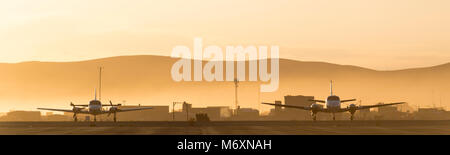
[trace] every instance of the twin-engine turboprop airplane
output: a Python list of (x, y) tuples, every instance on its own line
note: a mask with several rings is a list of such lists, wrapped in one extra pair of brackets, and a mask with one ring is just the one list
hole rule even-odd
[[(117, 120), (116, 117), (116, 113), (120, 112), (124, 112), (141, 110), (152, 109), (151, 107), (135, 108), (119, 109), (118, 107), (122, 104), (118, 104), (114, 105), (110, 100), (110, 104), (101, 104), (101, 101), (97, 100), (96, 96), (95, 99), (89, 102), (89, 104), (85, 105), (74, 105), (73, 103), (69, 104), (74, 108), (72, 110), (64, 109), (56, 109), (42, 108), (38, 108), (36, 109), (43, 110), (57, 111), (64, 112), (72, 112), (73, 114), (73, 118), (76, 123), (77, 119), (77, 114), (90, 114), (94, 116), (94, 121), (96, 121), (96, 115), (107, 114), (108, 114), (109, 117), (112, 113), (114, 117), (114, 122), (118, 121)], [(103, 106), (108, 106), (111, 107), (107, 110), (103, 109)]]
[(333, 115), (333, 120), (335, 120), (335, 113), (345, 112), (349, 111), (351, 115), (350, 120), (354, 120), (354, 113), (358, 110), (364, 109), (368, 109), (376, 107), (388, 106), (392, 105), (403, 104), (407, 102), (398, 102), (394, 103), (382, 104), (372, 105), (358, 106), (354, 104), (351, 104), (345, 108), (341, 108), (341, 103), (353, 101), (356, 101), (356, 99), (342, 100), (337, 96), (333, 95), (332, 82), (331, 80), (330, 85), (330, 94), (332, 95), (328, 96), (328, 97), (326, 101), (320, 100), (310, 100), (312, 101), (326, 104), (326, 108), (322, 108), (322, 106), (318, 104), (314, 103), (310, 106), (301, 106), (285, 105), (269, 103), (261, 103), (264, 104), (285, 107), (289, 108), (293, 108), (312, 111), (311, 112), (311, 114), (315, 122), (318, 111), (319, 112), (332, 113)]
[[(119, 112), (124, 112), (141, 110), (152, 109), (151, 107), (137, 108), (133, 108), (121, 109), (117, 108), (121, 106), (121, 104), (118, 104), (114, 105), (110, 100), (109, 104), (102, 104), (100, 100), (97, 100), (97, 91), (95, 91), (95, 95), (94, 100), (90, 101), (89, 104), (83, 105), (75, 105), (72, 103), (70, 103), (70, 106), (73, 106), (72, 110), (64, 109), (58, 109), (42, 108), (38, 108), (36, 109), (43, 110), (57, 111), (64, 112), (72, 112), (73, 114), (73, 118), (76, 123), (77, 119), (77, 114), (89, 114), (94, 116), (94, 121), (96, 121), (96, 115), (107, 114), (108, 114), (109, 117), (112, 113), (114, 117), (114, 122), (118, 121), (117, 120), (116, 117), (116, 113)], [(99, 88), (100, 88), (99, 92), (100, 99), (101, 97), (101, 80), (102, 67), (100, 67), (99, 74)], [(103, 106), (107, 106), (111, 107), (107, 110), (102, 108), (104, 107)]]

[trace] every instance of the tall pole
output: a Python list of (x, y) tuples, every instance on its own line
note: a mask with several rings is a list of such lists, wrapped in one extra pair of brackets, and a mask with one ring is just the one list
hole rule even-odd
[(104, 68), (100, 67), (99, 70), (99, 101), (101, 101), (101, 94), (102, 80), (102, 69)]
[(261, 100), (260, 102), (261, 98), (260, 100), (261, 97), (260, 84), (257, 90), (258, 92), (258, 100), (257, 98), (258, 101), (257, 102), (259, 113), (261, 113)]
[(236, 77), (234, 80), (235, 88), (235, 106), (236, 110), (235, 114), (237, 115), (238, 109), (239, 111), (238, 100), (238, 85), (239, 81)]
[(188, 118), (188, 110), (187, 106), (188, 108), (187, 103), (186, 101), (182, 102), (173, 102), (172, 112), (173, 116), (173, 120), (175, 121), (175, 109), (174, 108), (176, 104), (184, 104), (182, 105), (184, 110), (185, 108), (186, 110), (186, 115), (187, 113), (186, 117)]
[(189, 111), (188, 104), (185, 102), (183, 102), (184, 107), (185, 105), (186, 111), (186, 118), (188, 122), (189, 120)]
[(175, 121), (175, 113), (174, 109), (176, 102), (173, 102), (173, 108), (172, 112), (173, 116), (173, 121)]

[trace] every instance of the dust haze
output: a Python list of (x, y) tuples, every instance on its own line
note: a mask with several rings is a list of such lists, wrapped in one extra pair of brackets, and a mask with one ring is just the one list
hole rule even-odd
[[(39, 62), (5, 63), (0, 64), (0, 69), (3, 73), (0, 77), (0, 111), (19, 110), (33, 110), (37, 107), (45, 107), (66, 108), (70, 102), (84, 104), (94, 97), (94, 92), (98, 85), (98, 66), (104, 66), (102, 93), (103, 99), (126, 104), (163, 105), (169, 105), (175, 101), (189, 101), (193, 107), (218, 106), (225, 106), (234, 107), (234, 82), (173, 82), (170, 73), (172, 66), (178, 59), (162, 56), (140, 55), (137, 56), (123, 56), (75, 62)], [(335, 81), (335, 94), (339, 95), (344, 98), (355, 98), (362, 101), (362, 104), (375, 104), (379, 102), (402, 101), (408, 102), (410, 106), (419, 107), (448, 106), (448, 100), (447, 95), (450, 91), (450, 85), (447, 81), (450, 77), (450, 63), (431, 67), (389, 71), (380, 71), (354, 66), (339, 65), (322, 62), (309, 62), (280, 59), (280, 88), (274, 93), (259, 93), (259, 82), (241, 81), (239, 88), (239, 106), (244, 107), (254, 108), (264, 112), (273, 107), (258, 104), (262, 101), (282, 100), (285, 95), (309, 95), (314, 96), (318, 99), (325, 99), (329, 94), (328, 80)]]

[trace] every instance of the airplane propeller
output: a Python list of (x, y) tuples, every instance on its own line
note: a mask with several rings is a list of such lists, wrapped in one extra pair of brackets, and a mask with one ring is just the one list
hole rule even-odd
[(109, 101), (111, 107), (110, 110), (112, 112), (108, 113), (107, 117), (108, 115), (108, 118), (111, 114), (112, 113), (116, 113), (117, 107), (118, 106), (122, 106), (120, 105), (122, 104), (117, 104), (117, 106), (114, 105), (113, 105), (112, 101)]
[(77, 120), (77, 113), (80, 109), (76, 107), (73, 103), (74, 102), (70, 102), (70, 106), (74, 107), (73, 108), (73, 118), (76, 123)]
[(117, 106), (114, 105), (113, 104), (111, 100), (109, 102), (111, 107), (110, 110), (109, 114), (108, 112), (108, 118), (111, 114), (112, 112), (114, 115), (114, 122), (118, 121), (116, 119), (116, 111), (118, 110), (117, 107), (118, 106), (121, 106), (121, 104), (117, 104)]

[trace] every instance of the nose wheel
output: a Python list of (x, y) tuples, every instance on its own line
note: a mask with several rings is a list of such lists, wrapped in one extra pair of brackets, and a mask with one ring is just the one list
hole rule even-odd
[(350, 118), (351, 121), (355, 120), (354, 119), (354, 115), (351, 115)]
[(333, 115), (333, 121), (337, 120), (336, 119), (334, 112)]

